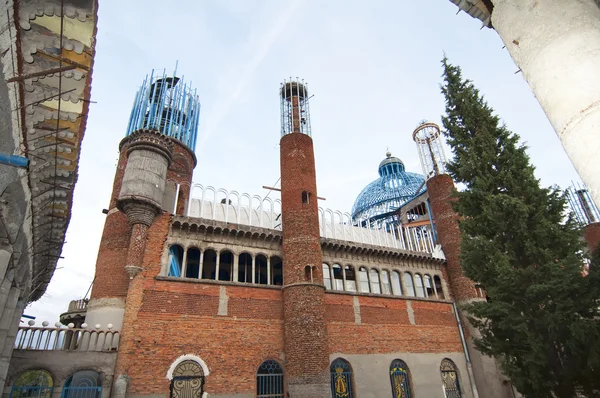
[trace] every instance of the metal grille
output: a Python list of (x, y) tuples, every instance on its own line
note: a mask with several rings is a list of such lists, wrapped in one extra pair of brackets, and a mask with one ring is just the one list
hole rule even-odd
[(400, 360), (394, 360), (390, 367), (390, 379), (394, 398), (410, 398), (412, 397), (408, 372), (408, 368), (405, 362)]
[(31, 370), (33, 371), (28, 371), (23, 374), (16, 380), (11, 389), (10, 398), (49, 398), (52, 396), (53, 386), (53, 381), (51, 376), (47, 371), (41, 370)]
[(97, 372), (89, 370), (75, 372), (67, 381), (63, 389), (62, 398), (100, 398), (102, 393), (101, 378)]
[(68, 387), (63, 389), (63, 393), (62, 398), (101, 398), (102, 386), (97, 386), (95, 387)]
[(331, 370), (331, 389), (333, 398), (354, 398), (352, 374), (352, 370), (348, 362), (338, 357), (331, 365), (330, 372)]
[(461, 394), (459, 380), (457, 371), (455, 366), (453, 362), (447, 359), (443, 359), (442, 363), (440, 368), (442, 380), (446, 398), (461, 398)]
[(273, 360), (269, 360), (262, 363), (259, 368), (257, 374), (257, 398), (284, 398), (284, 389), (283, 370), (278, 362)]
[(170, 391), (171, 389), (171, 398), (201, 398), (203, 393), (204, 377), (202, 376), (174, 376), (171, 382)]

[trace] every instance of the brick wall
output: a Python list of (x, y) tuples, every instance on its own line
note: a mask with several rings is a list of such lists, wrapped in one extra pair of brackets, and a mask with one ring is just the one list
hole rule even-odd
[[(358, 354), (381, 354), (399, 352), (424, 353), (439, 353), (462, 352), (462, 346), (456, 320), (450, 303), (429, 302), (397, 298), (357, 296), (360, 308), (360, 324), (356, 323), (353, 296), (327, 293), (325, 302), (327, 310), (326, 314), (328, 331), (329, 353)], [(414, 323), (410, 321), (409, 310), (413, 313)]]

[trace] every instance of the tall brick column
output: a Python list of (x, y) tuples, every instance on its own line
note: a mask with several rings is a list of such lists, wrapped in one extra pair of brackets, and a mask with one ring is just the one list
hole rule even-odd
[(594, 251), (598, 249), (600, 244), (600, 222), (594, 222), (596, 223), (591, 223), (587, 225), (584, 229), (584, 238), (587, 244), (590, 251)]
[(452, 209), (453, 193), (455, 188), (452, 178), (446, 174), (439, 174), (434, 176), (427, 181), (427, 189), (432, 210), (438, 239), (441, 245), (447, 261), (447, 271), (450, 281), (453, 298), (459, 304), (463, 304), (477, 298), (477, 293), (475, 287), (475, 283), (464, 275), (459, 262), (461, 234), (458, 223), (458, 214)]
[(288, 393), (291, 398), (310, 397), (330, 397), (328, 344), (325, 317), (324, 298), (325, 290), (322, 273), (322, 257), (320, 239), (314, 154), (312, 137), (302, 132), (302, 112), (307, 111), (302, 109), (301, 102), (306, 100), (306, 90), (301, 83), (286, 83), (288, 90), (282, 90), (282, 101), (288, 101), (292, 112), (289, 124), (284, 127), (285, 134), (280, 140), (281, 172), (283, 274), (284, 278), (283, 295), (284, 317), (285, 377)]

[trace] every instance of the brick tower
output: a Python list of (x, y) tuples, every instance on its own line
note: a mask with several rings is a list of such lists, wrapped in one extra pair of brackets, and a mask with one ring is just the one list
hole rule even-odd
[[(452, 178), (447, 174), (445, 169), (446, 161), (439, 126), (433, 123), (425, 122), (416, 128), (413, 134), (413, 138), (417, 145), (421, 163), (426, 180), (427, 190), (438, 244), (440, 244), (446, 258), (446, 270), (452, 294), (455, 301), (459, 306), (477, 300), (485, 300), (483, 289), (477, 287), (473, 281), (464, 275), (459, 260), (461, 235), (458, 223), (458, 214), (452, 209), (453, 196), (455, 188)], [(512, 389), (493, 358), (481, 354), (475, 347), (473, 343), (473, 337), (478, 337), (478, 331), (472, 327), (464, 313), (459, 314), (464, 330), (469, 353), (469, 361), (466, 366), (470, 374), (479, 390), (486, 391), (488, 395), (481, 395), (482, 398), (503, 398), (513, 397)], [(479, 397), (478, 391), (474, 390), (474, 396)]]
[(290, 397), (330, 397), (328, 346), (324, 304), (325, 288), (323, 283), (322, 260), (318, 214), (316, 179), (313, 144), (310, 134), (310, 119), (307, 90), (305, 83), (290, 79), (281, 85), (282, 137), (280, 142), (282, 217), (283, 241), (282, 239), (284, 284), (283, 288), (284, 342), (287, 388)]
[(146, 78), (136, 96), (125, 138), (120, 143), (120, 154), (109, 207), (96, 264), (96, 273), (86, 318), (88, 324), (113, 325), (114, 330), (121, 330), (121, 348), (127, 345), (128, 314), (135, 313), (136, 297), (134, 286), (141, 277), (136, 275), (144, 272), (143, 263), (149, 232), (157, 219), (170, 216), (168, 213), (183, 212), (188, 202), (193, 170), (196, 164), (194, 151), (200, 107), (196, 93), (178, 77), (168, 77), (163, 70), (162, 76), (153, 73)]

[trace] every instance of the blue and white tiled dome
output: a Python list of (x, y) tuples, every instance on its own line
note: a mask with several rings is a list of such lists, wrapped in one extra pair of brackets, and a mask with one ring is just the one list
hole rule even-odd
[(386, 158), (380, 163), (378, 172), (380, 177), (366, 186), (361, 192), (356, 199), (352, 209), (352, 217), (355, 222), (366, 220), (377, 221), (378, 225), (385, 218), (390, 217), (390, 213), (426, 190), (425, 181), (423, 176), (416, 173), (406, 172), (404, 164), (399, 158), (392, 156), (390, 152), (386, 152)]

